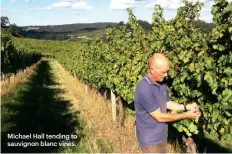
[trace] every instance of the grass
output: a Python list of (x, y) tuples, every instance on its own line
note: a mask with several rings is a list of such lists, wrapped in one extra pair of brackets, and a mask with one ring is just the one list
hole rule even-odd
[[(1, 128), (2, 141), (1, 144), (2, 152), (35, 152), (39, 153), (44, 152), (55, 152), (59, 151), (60, 147), (58, 146), (44, 147), (40, 146), (24, 148), (22, 146), (18, 147), (11, 147), (7, 146), (7, 142), (36, 142), (41, 140), (29, 139), (24, 139), (20, 140), (14, 139), (7, 139), (7, 133), (24, 134), (39, 134), (43, 133), (53, 135), (60, 134), (76, 134), (78, 137), (74, 142), (78, 143), (83, 135), (81, 133), (82, 125), (78, 119), (79, 112), (70, 111), (69, 109), (71, 105), (69, 100), (65, 100), (57, 96), (63, 93), (62, 89), (58, 88), (59, 84), (56, 82), (56, 78), (50, 66), (47, 61), (42, 61), (35, 70), (35, 72), (28, 81), (16, 87), (13, 91), (2, 98), (1, 112), (2, 110), (1, 119), (2, 123)], [(46, 140), (52, 142), (59, 142), (62, 140)]]
[(32, 65), (32, 66), (25, 68), (27, 69), (21, 70), (15, 75), (14, 74), (7, 78), (1, 78), (1, 96), (3, 97), (5, 95), (17, 86), (18, 84), (23, 83), (27, 80), (29, 76), (30, 76), (34, 73), (33, 69), (34, 70), (36, 66), (41, 62), (39, 60), (37, 63)]
[[(59, 64), (53, 60), (52, 65), (59, 75), (60, 76), (59, 81), (62, 85), (63, 89), (67, 92), (63, 97), (68, 98), (73, 101), (72, 102), (73, 106), (72, 110), (76, 110), (81, 111), (79, 116), (81, 121), (84, 123), (83, 132), (85, 135), (80, 141), (77, 147), (75, 147), (72, 149), (68, 149), (68, 151), (73, 151), (93, 153), (102, 153), (102, 152), (106, 153), (110, 153), (114, 151), (115, 147), (115, 145), (111, 141), (106, 138), (99, 136), (99, 130), (94, 127), (94, 123), (91, 121), (96, 119), (90, 119), (89, 112), (90, 110), (86, 108), (86, 104), (90, 103), (85, 100), (86, 97), (85, 92), (83, 87), (84, 85), (77, 84), (78, 80), (74, 77), (69, 74), (69, 72), (65, 71), (63, 67)], [(87, 98), (91, 99), (97, 103), (99, 100), (95, 99), (92, 95)], [(94, 109), (93, 105), (91, 109)], [(96, 117), (98, 116), (97, 114)]]

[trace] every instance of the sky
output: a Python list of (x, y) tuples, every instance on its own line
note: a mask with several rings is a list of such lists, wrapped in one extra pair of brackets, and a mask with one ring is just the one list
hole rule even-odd
[[(167, 20), (175, 17), (178, 8), (183, 4), (183, 0), (1, 0), (1, 16), (7, 16), (11, 24), (15, 23), (17, 26), (48, 25), (60, 25), (65, 24), (84, 23), (107, 22), (121, 22), (119, 21), (128, 22), (128, 14), (125, 8), (131, 8), (134, 14), (138, 19), (147, 21), (151, 23), (153, 10), (155, 4), (160, 4), (164, 9), (164, 16)], [(208, 22), (212, 22), (211, 7), (214, 3), (213, 0), (199, 0), (199, 1), (204, 3), (204, 6), (200, 13), (201, 14), (200, 19)], [(196, 2), (197, 0), (187, 0), (189, 1)], [(231, 2), (232, 0), (227, 0)]]

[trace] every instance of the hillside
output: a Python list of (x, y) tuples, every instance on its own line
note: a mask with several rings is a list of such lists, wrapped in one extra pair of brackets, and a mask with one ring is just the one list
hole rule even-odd
[(114, 26), (118, 23), (107, 22), (103, 22), (105, 23), (84, 23), (74, 24), (56, 25), (38, 26), (28, 26), (18, 27), (23, 31), (28, 31), (45, 32), (63, 33), (70, 33), (84, 31), (91, 31), (101, 29), (105, 29), (107, 25)]
[(117, 23), (106, 22), (104, 23), (95, 23), (75, 24), (57, 25), (37, 26), (29, 26), (19, 27), (19, 34), (24, 37), (27, 38), (43, 39), (48, 40), (67, 40), (72, 39), (72, 36), (77, 35), (79, 36), (80, 34), (85, 33), (91, 32), (104, 30), (105, 28), (110, 26), (112, 27), (117, 25)]
[[(116, 27), (114, 26), (125, 24), (123, 25), (130, 26), (127, 24), (122, 23), (124, 22), (116, 23), (109, 22), (105, 22), (103, 23), (94, 23), (74, 24), (57, 25), (37, 26), (28, 26), (18, 27), (19, 29), (19, 34), (24, 37), (27, 38), (43, 39), (48, 40), (61, 40), (78, 41), (84, 38), (91, 38), (99, 34), (103, 36), (103, 40), (105, 37), (105, 29), (108, 27)], [(203, 32), (208, 33), (211, 31), (214, 26), (212, 23), (208, 23), (200, 20), (196, 21), (193, 21), (193, 25), (197, 28), (201, 29)], [(151, 24), (145, 21), (139, 20), (138, 19), (138, 23), (143, 27), (143, 29), (147, 32), (153, 29), (152, 28), (153, 24)]]
[(98, 35), (102, 36), (103, 39), (107, 38), (106, 37), (106, 30), (104, 29), (102, 29), (100, 30), (91, 31), (87, 32), (89, 31), (84, 31), (79, 33), (75, 35), (69, 35), (70, 39), (67, 40), (69, 41), (78, 41), (84, 39), (90, 39)]

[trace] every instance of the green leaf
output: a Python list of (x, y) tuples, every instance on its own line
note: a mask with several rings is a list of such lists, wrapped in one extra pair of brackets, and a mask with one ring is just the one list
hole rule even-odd
[(192, 72), (194, 71), (194, 64), (192, 62), (188, 67), (191, 73)]
[(230, 67), (228, 67), (224, 69), (224, 73), (228, 75), (226, 76), (230, 76), (228, 77), (232, 76), (232, 68)]
[(188, 75), (188, 73), (185, 72), (181, 73), (181, 74), (180, 78), (181, 82), (185, 82), (184, 81)]
[(213, 49), (218, 49), (218, 45), (213, 45)]
[(229, 27), (228, 29), (229, 33), (232, 33), (232, 27)]
[(192, 133), (188, 132), (185, 133), (189, 136), (192, 136)]
[(219, 131), (221, 135), (223, 135), (225, 131), (225, 129), (223, 128), (221, 128), (220, 131)]
[(181, 125), (180, 124), (177, 128), (179, 132), (183, 132), (183, 126)]
[(225, 113), (229, 118), (230, 116), (231, 118), (232, 114), (226, 111)]
[(227, 102), (232, 102), (232, 90), (226, 89), (225, 89), (222, 94), (222, 100), (226, 102), (229, 101)]
[(223, 51), (227, 48), (226, 47), (220, 44), (219, 44), (218, 49), (219, 51)]
[(227, 125), (229, 124), (229, 121), (226, 119), (223, 120), (226, 126)]
[(214, 72), (206, 72), (205, 77), (204, 75), (204, 79), (207, 83), (208, 81), (208, 83), (211, 88), (212, 91), (213, 89), (217, 88), (216, 75)]
[(213, 125), (214, 130), (217, 130), (219, 125), (219, 123), (217, 123)]
[(215, 14), (218, 10), (218, 8), (214, 6), (212, 8), (212, 13)]
[(214, 60), (209, 58), (208, 58), (206, 59), (205, 60), (207, 69), (208, 68), (212, 68), (213, 66)]
[(175, 70), (172, 68), (170, 68), (169, 72), (169, 76), (172, 78), (176, 77), (175, 76)]
[(194, 120), (197, 124), (199, 122), (199, 118), (198, 118)]
[(197, 126), (193, 124), (195, 123), (192, 122), (189, 126), (190, 133), (191, 132), (196, 132), (197, 130)]
[(229, 4), (226, 9), (227, 12), (232, 11), (232, 3), (229, 3)]

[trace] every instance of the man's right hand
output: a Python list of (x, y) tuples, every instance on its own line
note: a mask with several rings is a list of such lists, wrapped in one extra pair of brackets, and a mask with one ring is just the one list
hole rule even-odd
[(196, 112), (192, 111), (187, 111), (186, 113), (185, 111), (186, 118), (191, 119), (195, 119), (200, 117), (201, 116), (201, 112), (199, 111)]

